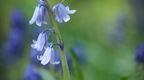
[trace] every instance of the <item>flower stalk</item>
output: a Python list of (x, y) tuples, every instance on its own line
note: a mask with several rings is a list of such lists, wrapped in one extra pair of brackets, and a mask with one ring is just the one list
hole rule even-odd
[(57, 22), (56, 22), (52, 11), (51, 10), (50, 6), (46, 0), (47, 4), (48, 7), (47, 8), (49, 13), (49, 17), (52, 24), (56, 33), (57, 41), (59, 44), (61, 51), (61, 55), (60, 53), (62, 66), (63, 74), (63, 80), (71, 80), (70, 75), (70, 74), (67, 62), (66, 56), (64, 50), (64, 45), (63, 40), (61, 36), (60, 30), (59, 30)]

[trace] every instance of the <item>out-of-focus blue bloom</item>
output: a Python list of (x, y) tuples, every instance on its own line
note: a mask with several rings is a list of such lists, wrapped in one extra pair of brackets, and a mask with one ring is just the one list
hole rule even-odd
[(45, 48), (45, 51), (42, 56), (37, 56), (37, 59), (40, 60), (42, 65), (45, 65), (49, 63), (50, 62), (52, 64), (59, 64), (60, 62), (59, 61), (55, 61), (55, 57), (54, 53), (53, 44), (50, 44), (49, 46)]
[(30, 46), (38, 51), (42, 51), (45, 45), (47, 40), (48, 40), (48, 37), (46, 32), (41, 32), (38, 37), (36, 42), (35, 40), (33, 40), (33, 44)]
[[(72, 49), (73, 49), (76, 55), (78, 60), (80, 61), (77, 61), (81, 64), (84, 64), (86, 61), (85, 52), (86, 54), (85, 50), (85, 46), (80, 42), (76, 42), (73, 47)], [(73, 69), (72, 59), (70, 53), (71, 52), (67, 52), (66, 58), (67, 56), (67, 61), (70, 71), (74, 70)], [(55, 55), (57, 56), (56, 59), (56, 60), (60, 60), (60, 49), (57, 49)], [(59, 63), (61, 64), (55, 65), (56, 70), (61, 70), (61, 65), (63, 64)]]
[(43, 0), (39, 0), (39, 3), (36, 7), (32, 17), (30, 21), (29, 20), (29, 24), (32, 24), (36, 22), (37, 27), (38, 26), (42, 26), (42, 24), (47, 24), (48, 12), (47, 8), (46, 7), (46, 2)]
[(135, 58), (137, 63), (144, 63), (144, 44), (140, 44), (136, 49), (136, 51)]
[(86, 57), (85, 56), (86, 52), (85, 45), (84, 44), (80, 42), (76, 42), (73, 48), (74, 52), (75, 52), (78, 59), (81, 64), (86, 62)]
[(11, 13), (10, 20), (10, 24), (11, 28), (10, 32), (8, 36), (8, 38), (5, 44), (4, 45), (4, 54), (6, 58), (7, 56), (6, 60), (7, 58), (6, 62), (10, 63), (12, 61), (15, 59), (16, 59), (17, 56), (22, 55), (19, 53), (22, 53), (22, 51), (24, 44), (24, 36), (25, 28), (24, 28), (26, 24), (25, 25), (25, 20), (23, 14), (22, 15), (21, 11), (17, 10), (15, 10)]
[(24, 76), (24, 80), (43, 80), (41, 75), (39, 73), (37, 69), (34, 65), (28, 65), (25, 72)]
[[(85, 53), (85, 48), (84, 44), (83, 44), (80, 42), (76, 42), (73, 47), (74, 48), (72, 48), (78, 60), (78, 63), (83, 64), (86, 62), (86, 58), (85, 55), (86, 51)], [(70, 57), (72, 57), (69, 53), (67, 56), (67, 60), (69, 68), (72, 72), (73, 69), (72, 58)]]
[(58, 22), (61, 23), (64, 21), (65, 22), (67, 22), (71, 19), (70, 18), (69, 14), (73, 14), (77, 11), (75, 10), (70, 10), (68, 6), (66, 7), (61, 3), (59, 3), (55, 5), (52, 9), (52, 10), (54, 13), (56, 17), (55, 17)]

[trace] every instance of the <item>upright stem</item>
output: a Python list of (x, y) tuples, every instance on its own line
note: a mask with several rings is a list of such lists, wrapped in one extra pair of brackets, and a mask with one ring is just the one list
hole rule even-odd
[(67, 62), (66, 56), (64, 50), (64, 44), (62, 39), (61, 34), (58, 27), (57, 22), (56, 23), (55, 18), (48, 3), (47, 3), (49, 15), (49, 17), (51, 21), (55, 31), (57, 35), (57, 41), (60, 45), (61, 51), (60, 57), (61, 55), (61, 60), (63, 73), (63, 77), (64, 79), (62, 80), (71, 80), (70, 75), (70, 74)]

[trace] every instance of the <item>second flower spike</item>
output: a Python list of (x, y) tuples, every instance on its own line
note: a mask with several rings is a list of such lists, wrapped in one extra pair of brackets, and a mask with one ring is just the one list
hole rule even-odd
[(35, 10), (31, 19), (29, 22), (29, 24), (37, 23), (35, 24), (38, 26), (42, 26), (42, 24), (47, 24), (48, 11), (46, 7), (46, 2), (43, 0), (39, 0), (39, 2), (38, 6), (36, 6)]
[(52, 10), (54, 13), (56, 17), (55, 17), (58, 22), (61, 23), (64, 21), (65, 22), (67, 22), (71, 19), (70, 18), (69, 14), (73, 14), (77, 11), (75, 10), (70, 10), (68, 6), (66, 7), (61, 3), (59, 3), (55, 5), (52, 9)]

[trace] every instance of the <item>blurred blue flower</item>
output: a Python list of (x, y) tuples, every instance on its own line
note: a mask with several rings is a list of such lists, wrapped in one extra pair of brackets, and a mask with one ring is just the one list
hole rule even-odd
[(42, 26), (42, 24), (47, 24), (48, 11), (46, 7), (46, 4), (44, 0), (39, 0), (39, 2), (38, 6), (36, 6), (35, 10), (31, 19), (29, 22), (29, 24), (32, 24), (36, 22), (37, 27), (38, 26)]
[(136, 49), (136, 51), (135, 58), (137, 63), (143, 63), (144, 61), (144, 44), (140, 44)]
[(86, 55), (86, 50), (85, 45), (81, 42), (76, 42), (74, 45), (73, 49), (76, 54), (77, 58), (78, 58), (80, 63), (82, 64), (86, 62), (86, 58), (85, 53)]
[(25, 17), (21, 10), (17, 9), (16, 9), (12, 11), (10, 15), (10, 24), (11, 28), (16, 28), (22, 30), (22, 33), (25, 29), (26, 23), (24, 16)]
[(41, 75), (39, 73), (36, 67), (37, 66), (32, 65), (28, 65), (25, 72), (24, 76), (24, 80), (43, 80)]
[(69, 14), (73, 14), (77, 11), (75, 10), (70, 10), (68, 6), (66, 7), (61, 3), (59, 3), (55, 5), (54, 6), (52, 9), (52, 10), (54, 13), (56, 17), (55, 17), (58, 22), (61, 23), (64, 21), (64, 22), (68, 22), (70, 19), (70, 18)]
[[(73, 47), (72, 49), (73, 49), (79, 61), (77, 61), (81, 64), (82, 64), (86, 63), (86, 59), (85, 54), (86, 53), (85, 50), (85, 46), (80, 42), (76, 42)], [(67, 51), (67, 56), (66, 54), (67, 60), (67, 61), (69, 68), (72, 73), (73, 69), (72, 59), (69, 51)], [(57, 56), (56, 59), (56, 60), (60, 60), (60, 49), (57, 49), (55, 55)], [(57, 70), (61, 70), (62, 63), (61, 65), (61, 63), (57, 65), (55, 65), (55, 69)]]
[(24, 39), (23, 41), (24, 37), (25, 27), (24, 29), (25, 25), (25, 22), (22, 12), (18, 10), (14, 10), (11, 14), (10, 19), (10, 23), (11, 29), (9, 34), (8, 35), (8, 39), (7, 39), (5, 44), (4, 45), (4, 54), (6, 58), (6, 63), (11, 63), (15, 58), (16, 60), (17, 56), (21, 55), (24, 45)]

